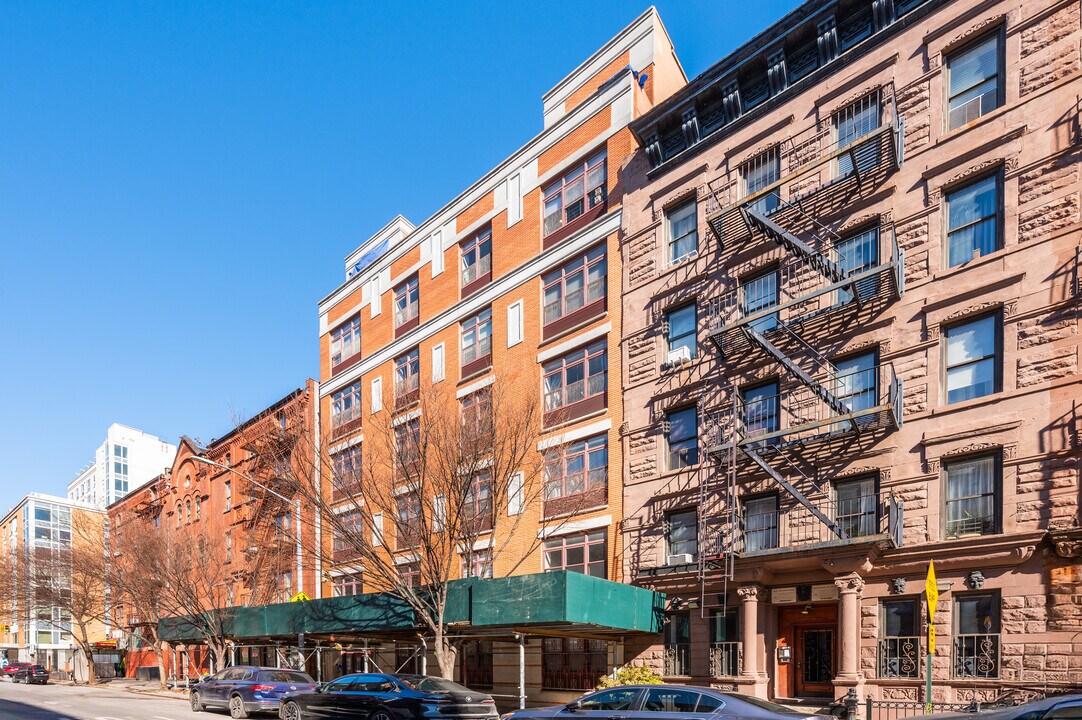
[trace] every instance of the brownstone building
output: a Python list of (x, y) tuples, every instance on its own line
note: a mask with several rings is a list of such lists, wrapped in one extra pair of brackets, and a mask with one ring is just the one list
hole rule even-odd
[[(523, 503), (522, 480), (478, 473), (471, 493), (492, 532), (462, 551), (462, 576), (502, 577), (568, 569), (616, 582), (623, 577), (618, 529), (622, 514), (620, 346), (621, 310), (619, 282), (619, 243), (625, 164), (636, 148), (628, 123), (682, 86), (686, 81), (657, 13), (650, 8), (544, 96), (544, 130), (417, 226), (399, 216), (346, 257), (346, 281), (320, 302), (322, 442), (335, 478), (351, 477), (373, 445), (377, 427), (393, 423), (396, 443), (419, 437), (432, 409), (417, 399), (439, 391), (461, 403), (464, 415), (488, 404), (493, 391), (510, 398), (536, 397), (544, 418), (535, 453), (546, 463), (543, 500)], [(619, 643), (607, 642), (596, 627), (591, 640), (550, 630), (548, 638), (531, 637), (525, 650), (525, 680), (532, 702), (565, 697), (546, 693), (589, 689), (620, 660)], [(359, 532), (392, 553), (403, 574), (421, 575), (416, 533), (405, 523), (415, 517), (417, 528), (438, 526), (438, 519), (420, 517), (437, 498), (417, 499), (409, 483), (383, 468), (356, 481), (383, 488), (399, 505), (367, 515)], [(462, 653), (473, 675), (461, 674), (472, 685), (515, 695), (519, 690), (519, 647), (503, 639), (483, 640)], [(356, 549), (344, 538), (334, 538), (334, 566), (329, 569), (336, 596), (386, 589), (355, 561)], [(333, 488), (336, 513), (358, 512), (348, 481)], [(397, 646), (397, 658), (385, 644), (383, 666), (401, 667), (411, 651)], [(515, 490), (496, 494), (492, 483), (508, 484)], [(508, 498), (493, 508), (492, 496)], [(351, 668), (348, 653), (338, 664)]]
[(836, 697), (853, 688), (876, 699), (923, 700), (927, 570), (933, 560), (938, 578), (934, 700), (954, 702), (989, 700), (1012, 686), (1062, 687), (1082, 681), (1079, 591), (1078, 339), (1080, 15), (1078, 1), (813, 0), (805, 3), (631, 124), (641, 148), (625, 169), (621, 236), (623, 304), (625, 579), (669, 594), (665, 635), (627, 655), (654, 664), (673, 680), (730, 686), (765, 698)]

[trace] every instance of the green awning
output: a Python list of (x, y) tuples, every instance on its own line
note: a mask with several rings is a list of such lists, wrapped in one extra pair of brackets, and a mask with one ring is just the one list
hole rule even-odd
[[(494, 579), (464, 579), (450, 582), (445, 620), (456, 632), (522, 627), (554, 627), (620, 634), (660, 632), (665, 597), (660, 593), (568, 571), (546, 573)], [(301, 632), (310, 635), (384, 635), (409, 631), (417, 627), (412, 609), (403, 600), (389, 593), (372, 593), (360, 595), (253, 607), (230, 608), (208, 614), (208, 621), (218, 623), (223, 635), (238, 642), (272, 638), (295, 639)], [(191, 616), (163, 619), (159, 624), (160, 637), (167, 641), (200, 641), (199, 625)]]

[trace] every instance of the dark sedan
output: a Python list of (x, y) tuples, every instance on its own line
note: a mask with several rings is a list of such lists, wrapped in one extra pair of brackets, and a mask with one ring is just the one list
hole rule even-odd
[(297, 670), (250, 666), (234, 666), (202, 679), (190, 689), (189, 699), (192, 711), (198, 712), (212, 706), (228, 708), (231, 718), (247, 718), (250, 713), (264, 711), (277, 711), (282, 697), (289, 693), (313, 691), (319, 686), (308, 674)]
[(29, 684), (48, 684), (50, 672), (43, 666), (39, 665), (22, 665), (12, 676), (12, 681), (17, 683), (22, 682)]
[(313, 720), (319, 718), (364, 718), (368, 720), (495, 720), (498, 714), (492, 697), (438, 677), (405, 674), (397, 675), (362, 673), (343, 676), (326, 684), (315, 692), (286, 696), (282, 700), (279, 716), (284, 720)]
[(681, 720), (690, 720), (697, 717), (706, 718), (720, 716), (769, 720), (795, 720), (799, 718), (830, 720), (830, 716), (796, 712), (780, 705), (746, 695), (690, 686), (642, 685), (612, 688), (591, 693), (567, 705), (515, 711), (502, 716), (502, 720), (589, 720), (593, 719), (616, 720), (658, 720), (674, 717), (673, 713), (678, 713)]
[(1056, 720), (1072, 718), (1082, 718), (1082, 693), (1049, 697), (1042, 700), (1005, 708), (995, 707), (975, 713), (943, 713), (927, 716), (929, 718), (980, 720)]

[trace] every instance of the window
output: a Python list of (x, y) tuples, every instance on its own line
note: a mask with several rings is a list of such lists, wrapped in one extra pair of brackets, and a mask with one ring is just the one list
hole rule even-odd
[[(740, 285), (741, 314), (745, 317), (751, 316), (778, 304), (778, 272), (775, 268), (764, 273), (752, 276), (743, 280)], [(769, 332), (777, 328), (780, 319), (777, 311), (760, 317), (750, 323), (751, 328), (761, 333)]]
[(192, 505), (190, 500), (185, 500), (185, 521), (190, 523), (192, 519)]
[(606, 179), (606, 151), (601, 151), (568, 171), (562, 177), (545, 188), (544, 195), (544, 214), (543, 235), (548, 235), (573, 222), (591, 209), (604, 205), (607, 196)]
[(954, 676), (966, 678), (997, 678), (999, 674), (1000, 628), (999, 595), (994, 593), (956, 595), (954, 610), (955, 635), (954, 640)]
[(419, 588), (421, 585), (421, 571), (419, 562), (410, 562), (398, 565), (398, 573), (400, 581), (405, 587), (414, 588)]
[(769, 496), (745, 499), (743, 503), (744, 549), (750, 552), (778, 548), (778, 499), (776, 495)]
[(410, 401), (412, 397), (419, 389), (419, 350), (415, 348), (396, 358), (395, 363), (395, 396), (397, 401), (402, 402)]
[(361, 543), (362, 515), (358, 512), (350, 512), (339, 516), (339, 525), (334, 528), (333, 539), (333, 548), (335, 559), (339, 559), (347, 555), (355, 555), (357, 546)]
[(233, 542), (231, 533), (227, 532), (225, 535), (225, 549), (226, 561), (227, 563), (232, 562), (233, 548)]
[(946, 193), (948, 267), (954, 267), (965, 263), (977, 257), (989, 254), (1002, 248), (999, 217), (1001, 201), (1000, 177), (997, 173)]
[(397, 549), (402, 549), (414, 547), (418, 544), (421, 520), (421, 501), (418, 493), (410, 491), (400, 495), (396, 498), (397, 524), (397, 540), (396, 545)]
[(280, 602), (286, 601), (293, 596), (293, 577), (292, 572), (287, 571), (279, 574), (277, 582), (278, 590), (278, 598)]
[(491, 530), (493, 521), (492, 488), (491, 473), (486, 471), (474, 475), (469, 482), (464, 501), (463, 512), (464, 530), (467, 535), (472, 535)]
[(201, 498), (197, 497), (194, 504), (194, 516), (196, 521), (201, 520)]
[(697, 307), (693, 304), (669, 311), (666, 315), (668, 350), (669, 355), (679, 348), (686, 348), (689, 358), (695, 358), (697, 346)]
[(363, 463), (362, 444), (357, 444), (338, 453), (333, 456), (334, 472), (332, 486), (336, 494), (347, 495), (353, 494), (360, 490)]
[(875, 476), (850, 480), (837, 482), (835, 487), (837, 507), (836, 522), (846, 534), (850, 538), (871, 536), (879, 532), (878, 510), (878, 496)]
[(492, 557), (492, 552), (490, 548), (479, 550), (474, 550), (462, 556), (461, 569), (461, 573), (462, 577), (484, 578), (493, 578)]
[[(834, 362), (836, 384), (835, 395), (850, 412), (857, 412), (875, 407), (878, 401), (876, 353), (872, 352), (850, 357)], [(864, 419), (858, 418), (858, 423)]]
[(331, 362), (332, 368), (359, 354), (361, 349), (360, 340), (360, 320), (358, 314), (332, 331), (331, 336)]
[(463, 642), (460, 648), (462, 675), (462, 684), (470, 688), (493, 689), (493, 646), (491, 640), (468, 640)]
[(284, 513), (275, 516), (273, 520), (275, 535), (277, 539), (281, 540), (290, 536), (293, 524), (292, 515), (288, 513)]
[(664, 688), (648, 688), (644, 699), (643, 708), (646, 712), (686, 713), (695, 713), (701, 697), (700, 693), (689, 690), (668, 687)]
[(690, 617), (688, 613), (666, 615), (663, 630), (665, 653), (664, 676), (682, 676), (690, 674)]
[[(858, 144), (859, 140), (878, 129), (880, 120), (878, 92), (873, 92), (851, 104), (834, 114), (832, 121), (838, 150)], [(878, 147), (873, 144), (860, 147), (851, 154), (840, 155), (837, 159), (835, 169), (838, 177), (844, 177), (853, 172), (853, 155), (857, 156), (857, 168), (858, 174), (874, 168), (878, 163)]]
[(699, 463), (698, 450), (697, 411), (694, 407), (669, 412), (666, 417), (668, 426), (667, 435), (669, 454), (668, 470), (676, 470)]
[[(777, 181), (780, 177), (780, 159), (777, 149), (773, 148), (759, 155), (744, 164), (741, 168), (741, 175), (743, 183), (743, 197), (749, 197), (763, 190)], [(780, 196), (776, 189), (762, 196), (749, 205), (748, 209), (763, 215), (768, 215), (778, 208)]]
[(1000, 32), (995, 33), (975, 42), (945, 58), (948, 77), (948, 129), (953, 130), (976, 120), (1000, 106), (1003, 102), (1001, 93)]
[(920, 605), (916, 599), (880, 600), (881, 628), (878, 651), (879, 677), (915, 678), (919, 676), (920, 657)]
[(740, 643), (738, 613), (734, 607), (726, 610), (714, 610), (710, 617), (710, 675), (714, 677), (738, 676), (741, 670), (740, 661)]
[(415, 275), (395, 288), (395, 327), (400, 328), (417, 319), (419, 314), (419, 284), (418, 279)]
[(463, 321), (460, 328), (461, 336), (463, 375), (467, 374), (467, 369), (474, 363), (481, 364), (481, 361), (491, 358), (492, 313), (490, 307)]
[(602, 434), (566, 445), (549, 452), (546, 457), (544, 471), (545, 486), (544, 497), (546, 501), (575, 496), (587, 491), (607, 487), (608, 455), (607, 435)]
[(362, 594), (362, 573), (354, 573), (335, 577), (332, 581), (332, 595), (336, 597), (353, 596)]
[(332, 397), (331, 415), (332, 427), (337, 428), (361, 417), (361, 382), (359, 381), (347, 387), (334, 393)]
[(698, 544), (698, 530), (697, 511), (693, 509), (671, 512), (666, 517), (668, 554), (679, 556), (686, 555), (693, 559), (697, 558)]
[[(857, 275), (879, 265), (879, 228), (871, 228), (865, 231), (842, 239), (834, 247), (837, 265), (846, 276)], [(879, 276), (873, 275), (856, 282), (857, 295), (863, 300), (874, 296), (878, 291)], [(836, 292), (837, 304), (844, 304), (855, 299), (850, 288), (841, 288)]]
[(543, 324), (548, 325), (585, 307), (598, 303), (597, 310), (601, 310), (601, 303), (605, 300), (607, 285), (607, 269), (606, 250), (604, 246), (599, 246), (586, 254), (543, 276), (544, 296)]
[(544, 412), (551, 412), (584, 400), (599, 396), (603, 399), (607, 388), (607, 355), (605, 339), (544, 364)]
[(232, 487), (230, 481), (224, 481), (224, 509), (228, 510), (232, 509)]
[(595, 577), (606, 578), (607, 531), (603, 529), (583, 534), (577, 534), (547, 539), (544, 542), (544, 551), (545, 571), (566, 570), (583, 573)]
[(777, 382), (773, 382), (740, 391), (742, 410), (741, 416), (744, 434), (750, 437), (774, 433), (779, 430), (779, 406), (778, 387)]
[(491, 278), (492, 262), (492, 234), (490, 228), (486, 228), (463, 243), (461, 247), (461, 287), (465, 288), (478, 281), (483, 281)]
[(946, 491), (945, 507), (946, 511), (945, 529), (947, 537), (956, 537), (997, 533), (999, 497), (999, 470), (996, 455), (958, 460), (944, 464)]
[[(548, 637), (542, 639), (542, 688), (561, 690), (588, 690), (595, 687), (600, 677), (608, 673), (608, 656), (607, 643), (603, 640)], [(631, 709), (631, 704), (640, 692), (637, 688), (617, 688), (592, 695), (582, 700), (582, 709), (590, 710), (618, 711)]]
[(466, 452), (473, 452), (479, 443), (492, 443), (492, 401), (491, 388), (487, 387), (466, 396), (462, 400), (463, 442), (466, 446)]
[(674, 264), (697, 254), (698, 245), (697, 224), (697, 205), (695, 201), (691, 201), (667, 213), (669, 238), (669, 262)]
[(946, 399), (948, 404), (964, 401), (994, 393), (999, 389), (1000, 360), (998, 356), (999, 342), (999, 315), (989, 315), (973, 321), (947, 328), (945, 332), (946, 376)]

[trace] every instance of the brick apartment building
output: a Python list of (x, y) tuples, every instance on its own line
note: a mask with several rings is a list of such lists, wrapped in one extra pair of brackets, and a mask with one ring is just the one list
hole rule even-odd
[[(198, 564), (207, 579), (188, 581), (188, 588), (203, 595), (198, 601), (182, 605), (162, 591), (161, 615), (197, 614), (232, 607), (286, 602), (300, 591), (315, 599), (323, 594), (321, 542), (316, 511), (308, 504), (295, 505), (285, 480), (295, 471), (293, 465), (312, 462), (300, 456), (313, 445), (303, 442), (317, 424), (316, 381), (309, 380), (304, 387), (298, 388), (205, 446), (186, 436), (181, 438), (171, 469), (107, 508), (115, 563), (136, 562), (148, 536), (159, 537), (173, 548), (198, 547), (203, 554)], [(148, 610), (121, 599), (114, 608), (117, 628), (128, 631), (121, 645), (129, 650), (126, 665), (127, 676), (135, 677), (141, 667), (157, 667), (156, 654), (142, 642), (140, 629), (160, 618), (144, 616)], [(165, 672), (197, 675), (210, 667), (205, 649), (177, 643), (166, 652)], [(232, 645), (230, 661), (277, 665), (272, 643), (247, 646)], [(190, 645), (206, 645), (196, 637)]]
[[(418, 433), (427, 411), (416, 400), (430, 388), (446, 388), (467, 408), (497, 389), (506, 395), (536, 394), (545, 421), (536, 452), (559, 457), (546, 471), (544, 500), (523, 507), (512, 498), (508, 507), (485, 507), (492, 536), (475, 543), (472, 562), (463, 560), (463, 574), (494, 578), (566, 569), (613, 581), (623, 579), (618, 529), (622, 514), (620, 346), (621, 307), (618, 283), (620, 258), (618, 238), (626, 163), (636, 146), (627, 124), (687, 82), (656, 11), (649, 9), (544, 96), (544, 128), (536, 137), (418, 226), (399, 216), (346, 258), (346, 281), (320, 302), (322, 442), (334, 468), (350, 467), (372, 441), (373, 426), (390, 412), (396, 428)], [(526, 670), (531, 702), (565, 696), (546, 692), (589, 689), (619, 658), (618, 644), (553, 633), (547, 638), (532, 637), (526, 648)], [(472, 685), (518, 694), (518, 650), (514, 641), (482, 640), (462, 651)], [(343, 555), (330, 570), (336, 596), (383, 589)], [(412, 536), (395, 537), (381, 512), (379, 532), (406, 573), (418, 562)], [(490, 548), (504, 546), (510, 514), (522, 514), (508, 549), (493, 555)], [(408, 497), (389, 475), (361, 479)], [(483, 477), (477, 495), (487, 496), (492, 483), (514, 482), (513, 478)], [(349, 488), (335, 488), (345, 513), (350, 506)], [(350, 669), (350, 659), (343, 655), (336, 665)]]
[(851, 688), (881, 700), (923, 700), (926, 571), (934, 559), (940, 593), (935, 613), (934, 700), (951, 702), (984, 701), (1015, 685), (1054, 687), (1082, 681), (1078, 433), (1079, 162), (1080, 16), (1076, 0), (811, 0), (792, 12), (630, 124), (641, 147), (622, 172), (622, 374), (627, 455), (624, 464), (624, 580), (667, 593), (666, 631), (654, 644), (626, 649), (628, 658), (651, 662), (673, 681), (717, 684), (771, 698), (838, 697)]

